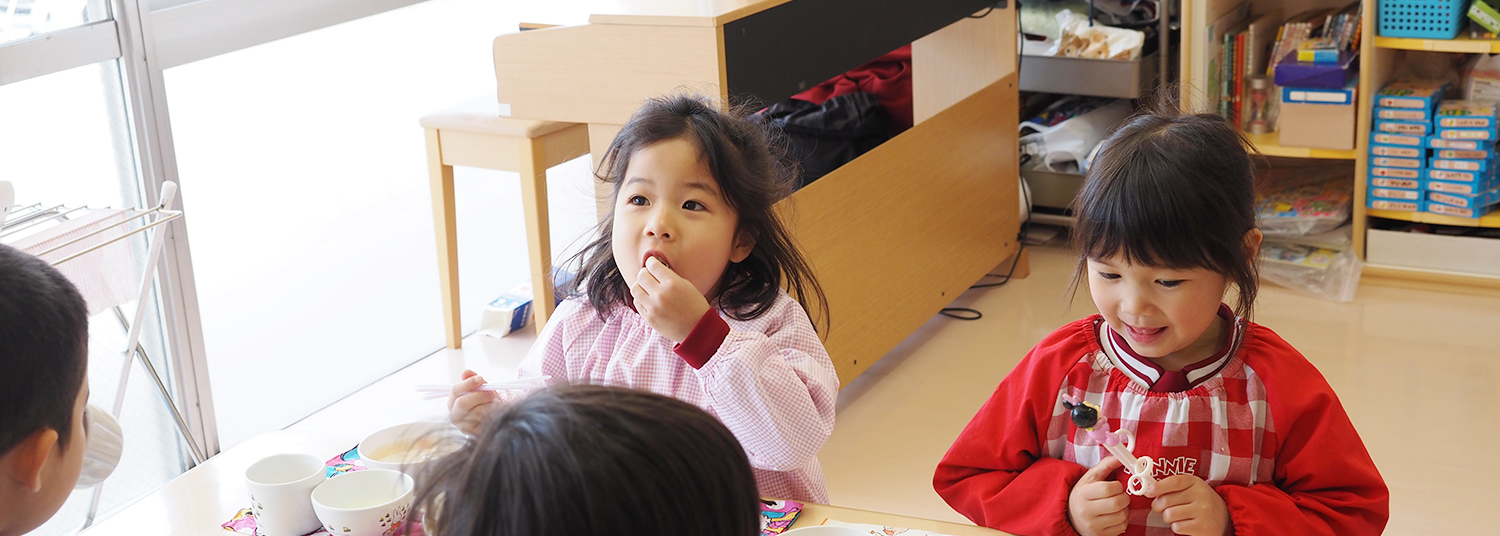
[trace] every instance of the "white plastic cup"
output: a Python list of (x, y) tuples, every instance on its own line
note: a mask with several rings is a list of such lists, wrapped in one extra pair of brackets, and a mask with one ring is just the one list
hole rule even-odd
[(318, 529), (321, 525), (310, 500), (313, 490), (325, 480), (325, 464), (315, 456), (304, 454), (279, 454), (264, 458), (249, 467), (244, 473), (258, 534), (262, 536), (302, 536)]
[(318, 519), (330, 534), (342, 536), (378, 536), (397, 533), (396, 528), (406, 521), (413, 498), (415, 484), (412, 477), (398, 471), (383, 469), (368, 469), (338, 475), (319, 485), (312, 493), (311, 501)]

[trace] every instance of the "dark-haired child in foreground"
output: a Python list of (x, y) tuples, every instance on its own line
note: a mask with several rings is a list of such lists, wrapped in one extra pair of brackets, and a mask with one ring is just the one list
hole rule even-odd
[(88, 320), (84, 298), (63, 275), (43, 261), (9, 246), (0, 245), (0, 376), (6, 384), (0, 391), (0, 536), (25, 535), (49, 519), (69, 497), (83, 469), (88, 433), (84, 415), (87, 399)]
[[(791, 192), (792, 177), (776, 157), (762, 127), (701, 97), (679, 95), (646, 101), (614, 139), (603, 160), (601, 178), (613, 184), (613, 204), (595, 239), (582, 250), (574, 295), (561, 304), (518, 369), (522, 377), (548, 375), (553, 383), (621, 385), (671, 396), (700, 407), (721, 420), (745, 448), (764, 496), (827, 504), (828, 495), (816, 454), (833, 430), (838, 381), (835, 369), (802, 304), (813, 298), (826, 311), (821, 288), (773, 206)], [(467, 371), (450, 398), (451, 421), (468, 432), (500, 403), (500, 394), (474, 390), (485, 380)]]
[[(1248, 320), (1257, 291), (1256, 255), (1261, 239), (1254, 208), (1253, 171), (1241, 134), (1217, 116), (1142, 115), (1133, 119), (1104, 142), (1075, 204), (1074, 240), (1081, 251), (1074, 280), (1085, 279), (1100, 314), (1066, 325), (1042, 340), (1010, 373), (953, 444), (935, 472), (934, 488), (952, 507), (978, 524), (1020, 534), (1146, 535), (1379, 534), (1388, 520), (1388, 490), (1333, 390), (1308, 360), (1271, 330)], [(1139, 496), (1126, 493), (1124, 484), (1130, 477), (1096, 438), (1104, 436), (1076, 426), (1064, 398), (1097, 407), (1101, 421), (1134, 434), (1133, 455), (1154, 458), (1156, 484)], [(1239, 290), (1235, 308), (1222, 303), (1231, 284)]]
[(621, 534), (647, 534), (659, 536), (751, 536), (760, 534), (761, 504), (748, 458), (732, 433), (716, 419), (693, 405), (665, 396), (620, 387), (566, 386), (545, 388), (493, 412), (459, 452), (439, 459), (425, 476), (413, 511), (425, 511), (424, 531), (441, 536), (611, 536)]

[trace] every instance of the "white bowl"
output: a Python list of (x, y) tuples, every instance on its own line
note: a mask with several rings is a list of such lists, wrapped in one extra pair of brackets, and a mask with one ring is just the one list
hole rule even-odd
[(398, 533), (394, 529), (406, 520), (413, 498), (415, 483), (409, 475), (397, 471), (381, 469), (368, 469), (340, 474), (319, 484), (311, 494), (313, 508), (323, 528), (333, 535), (344, 536), (379, 536)]
[(371, 469), (385, 469), (416, 474), (425, 462), (452, 452), (462, 443), (463, 434), (449, 423), (418, 422), (391, 426), (368, 435), (359, 444), (359, 454), (365, 466)]
[(808, 526), (810, 527), (796, 528), (782, 533), (788, 535), (794, 534), (802, 536), (869, 536), (869, 532), (847, 527), (831, 526)]

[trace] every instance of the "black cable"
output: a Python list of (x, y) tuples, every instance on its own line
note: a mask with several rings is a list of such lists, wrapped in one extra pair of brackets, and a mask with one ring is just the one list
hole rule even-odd
[[(1018, 239), (1019, 245), (1012, 265), (1005, 275), (988, 273), (983, 277), (1003, 277), (1002, 281), (991, 283), (978, 283), (970, 286), (969, 290), (975, 289), (990, 288), (1002, 286), (1010, 282), (1018, 266), (1026, 246), (1025, 237), (1030, 225), (1029, 212), (1031, 204), (1028, 189), (1022, 188), (1022, 193), (1028, 208), (1028, 218), (1021, 223)], [(980, 320), (984, 315), (979, 311), (971, 308), (953, 307), (940, 309), (939, 314), (960, 320)]]
[[(995, 9), (1006, 2), (997, 2), (991, 5), (982, 13), (975, 15), (969, 15), (966, 17), (976, 19), (983, 18), (987, 16)], [(1018, 12), (1019, 15), (1019, 9)]]

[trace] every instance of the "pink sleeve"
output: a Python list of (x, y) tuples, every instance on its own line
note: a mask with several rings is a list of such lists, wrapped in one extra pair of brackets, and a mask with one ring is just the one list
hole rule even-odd
[(563, 301), (555, 311), (533, 345), (518, 367), (518, 378), (534, 377), (540, 375), (551, 375), (548, 385), (568, 384), (570, 378), (568, 361), (566, 351), (573, 338), (570, 334), (576, 334), (589, 327), (588, 323), (602, 323), (595, 311), (580, 299), (569, 299)]
[(1389, 517), (1389, 491), (1337, 397), (1322, 375), (1302, 356), (1269, 330), (1257, 330), (1258, 344), (1269, 348), (1247, 364), (1265, 378), (1267, 401), (1280, 438), (1272, 481), (1247, 487), (1226, 485), (1215, 488), (1228, 505), (1235, 533), (1239, 536), (1266, 534), (1311, 534), (1348, 535), (1381, 534)]
[(765, 318), (770, 327), (764, 332), (731, 330), (712, 357), (697, 371), (704, 384), (709, 403), (721, 420), (743, 444), (753, 466), (770, 471), (788, 471), (804, 467), (811, 461), (832, 432), (839, 381), (831, 360), (803, 309), (793, 300), (783, 295)]
[(951, 507), (978, 525), (1021, 534), (1076, 534), (1066, 516), (1071, 488), (1088, 470), (1079, 464), (1049, 457), (1046, 453), (1046, 431), (1071, 362), (1083, 353), (1076, 323), (1059, 330), (1039, 343), (1001, 382), (993, 394), (960, 434), (937, 466), (933, 481), (935, 490)]

